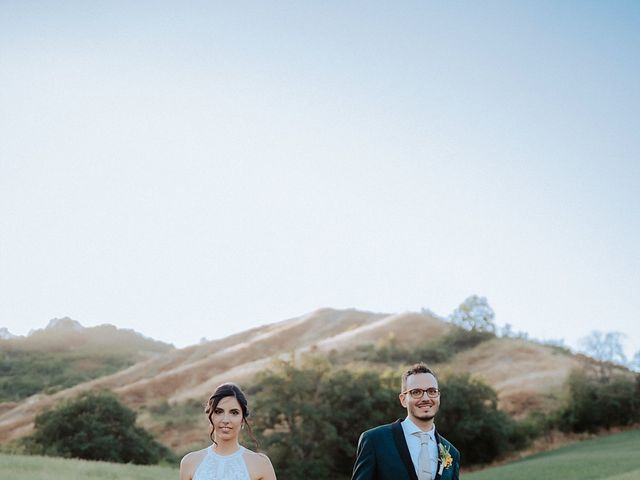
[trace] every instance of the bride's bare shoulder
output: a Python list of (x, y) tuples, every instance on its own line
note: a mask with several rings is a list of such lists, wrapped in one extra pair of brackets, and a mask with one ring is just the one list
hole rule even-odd
[(198, 465), (199, 465), (206, 455), (208, 447), (203, 449), (196, 451), (191, 452), (185, 455), (182, 459), (180, 463), (180, 480), (190, 480), (193, 476)]
[(183, 458), (181, 462), (182, 463), (189, 463), (195, 461), (201, 460), (207, 453), (207, 451), (209, 447), (203, 449), (191, 452), (186, 454)]
[(267, 454), (250, 451), (252, 450), (245, 449), (244, 458), (251, 476), (252, 480), (275, 480), (276, 478), (272, 464)]

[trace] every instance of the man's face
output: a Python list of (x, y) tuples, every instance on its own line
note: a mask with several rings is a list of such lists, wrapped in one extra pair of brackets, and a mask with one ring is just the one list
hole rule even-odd
[(426, 373), (419, 373), (408, 376), (406, 380), (406, 388), (404, 389), (407, 393), (401, 393), (399, 397), (401, 403), (407, 410), (409, 418), (416, 423), (423, 423), (433, 420), (439, 408), (440, 402), (440, 397), (430, 398), (425, 392), (421, 398), (413, 398), (408, 391), (415, 389), (419, 389), (426, 390), (430, 388), (438, 388), (437, 380), (432, 374)]

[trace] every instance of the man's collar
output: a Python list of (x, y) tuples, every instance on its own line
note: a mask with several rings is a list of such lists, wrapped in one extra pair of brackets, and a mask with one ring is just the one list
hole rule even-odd
[[(416, 432), (423, 432), (410, 418), (408, 415), (401, 423), (405, 435), (411, 435)], [(431, 429), (426, 432), (435, 440), (435, 424), (433, 424)]]

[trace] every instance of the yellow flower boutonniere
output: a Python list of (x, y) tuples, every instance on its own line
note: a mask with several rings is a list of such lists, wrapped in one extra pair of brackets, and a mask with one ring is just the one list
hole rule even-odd
[(439, 443), (439, 455), (440, 465), (439, 474), (441, 475), (444, 469), (448, 468), (452, 465), (453, 459), (449, 451), (449, 446), (445, 446), (441, 443)]

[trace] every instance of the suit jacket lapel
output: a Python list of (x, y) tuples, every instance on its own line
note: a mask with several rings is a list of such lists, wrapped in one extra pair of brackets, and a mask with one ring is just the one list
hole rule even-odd
[(401, 423), (401, 420), (398, 420), (392, 424), (392, 430), (395, 443), (400, 456), (407, 470), (410, 480), (418, 480), (415, 470), (408, 448)]
[(441, 442), (440, 437), (436, 429), (435, 434), (436, 441), (437, 447), (437, 453), (438, 457), (436, 475), (435, 480), (439, 480), (441, 479), (440, 470), (441, 466), (440, 449), (440, 444)]

